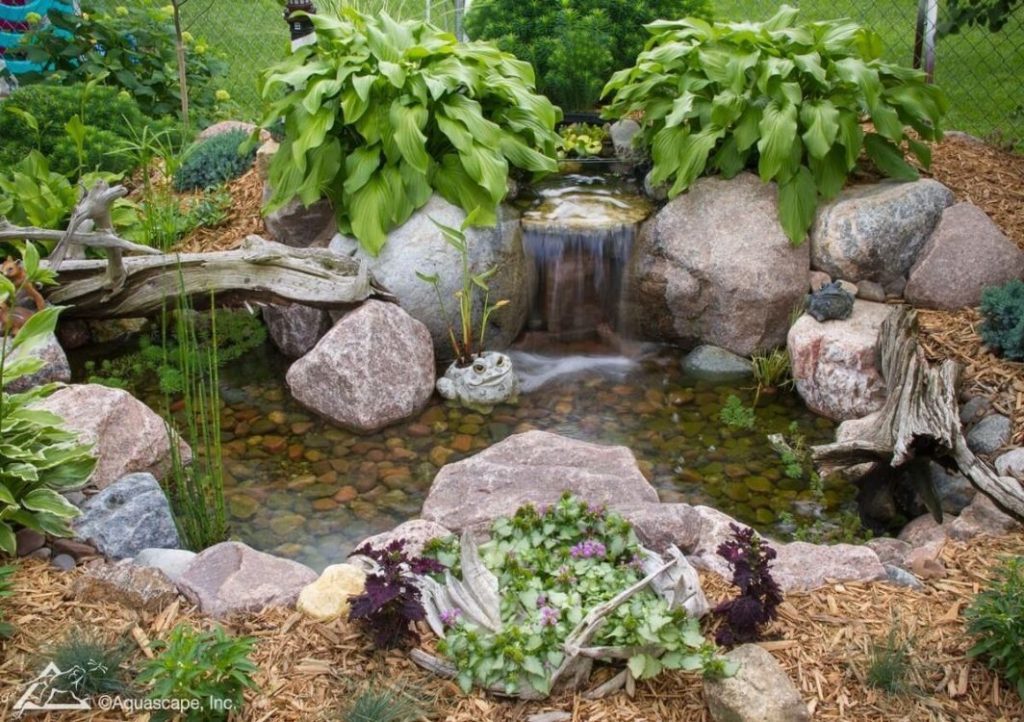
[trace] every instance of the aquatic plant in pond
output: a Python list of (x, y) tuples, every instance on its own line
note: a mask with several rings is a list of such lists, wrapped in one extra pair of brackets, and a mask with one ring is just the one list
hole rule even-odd
[(272, 211), (297, 198), (307, 206), (326, 195), (332, 202), (341, 232), (355, 236), (370, 253), (378, 254), (390, 229), (403, 223), (436, 192), (471, 215), (475, 223), (488, 226), (496, 222), (498, 205), (505, 197), (511, 167), (535, 174), (555, 172), (558, 110), (545, 98), (535, 93), (533, 72), (529, 65), (484, 43), (458, 43), (454, 37), (420, 21), (394, 21), (386, 12), (373, 17), (346, 8), (340, 19), (313, 16), (318, 42), (301, 48), (263, 74), (261, 93), (271, 106), (260, 123), (266, 128), (285, 118), (285, 136), (268, 169), (273, 193), (265, 210)]
[[(630, 524), (618, 514), (589, 504), (566, 493), (558, 502), (543, 510), (526, 504), (510, 518), (501, 518), (492, 523), (490, 540), (478, 547), (479, 561), (493, 575), (494, 607), (481, 598), (475, 601), (483, 615), (454, 614), (447, 607), (439, 610), (445, 629), (436, 649), (456, 666), (458, 683), (467, 693), (474, 684), (512, 694), (523, 694), (526, 689), (545, 696), (551, 692), (553, 679), (565, 669), (567, 640), (588, 614), (646, 578), (648, 553), (641, 547)], [(630, 651), (624, 659), (634, 679), (649, 679), (666, 669), (703, 670), (707, 675), (731, 672), (702, 636), (697, 618), (689, 617), (682, 603), (675, 607), (646, 586), (609, 612), (588, 647)], [(467, 552), (454, 537), (434, 542), (427, 551), (454, 569), (472, 590), (477, 570), (467, 568)], [(447, 596), (432, 592), (434, 605)], [(496, 610), (501, 619), (487, 622)]]
[[(772, 18), (762, 23), (710, 23), (696, 18), (657, 21), (647, 26), (653, 36), (633, 67), (615, 73), (603, 91), (612, 100), (603, 113), (610, 120), (642, 112), (640, 142), (652, 151), (654, 184), (669, 183), (670, 198), (688, 189), (707, 169), (731, 179), (746, 168), (756, 168), (762, 180), (778, 182), (779, 221), (793, 244), (803, 243), (820, 201), (836, 197), (864, 151), (880, 172), (900, 180), (915, 180), (919, 173), (904, 158), (904, 146), (927, 168), (932, 155), (926, 141), (942, 139), (939, 123), (948, 106), (942, 91), (927, 83), (924, 72), (881, 61), (882, 43), (877, 34), (845, 19), (797, 24), (798, 10), (784, 4)], [(866, 113), (874, 126), (866, 133), (859, 123)]]

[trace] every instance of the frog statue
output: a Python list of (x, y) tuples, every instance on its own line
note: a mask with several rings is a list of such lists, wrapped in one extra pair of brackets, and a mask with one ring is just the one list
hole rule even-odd
[(461, 367), (454, 362), (437, 382), (437, 390), (444, 398), (459, 401), (463, 406), (482, 413), (489, 413), (496, 404), (516, 402), (520, 389), (520, 382), (512, 367), (511, 359), (505, 354), (494, 351), (486, 351), (474, 357), (471, 364)]
[(836, 281), (825, 285), (807, 297), (807, 312), (819, 322), (830, 320), (841, 320), (849, 318), (853, 311), (854, 299), (853, 295), (841, 287), (840, 283)]

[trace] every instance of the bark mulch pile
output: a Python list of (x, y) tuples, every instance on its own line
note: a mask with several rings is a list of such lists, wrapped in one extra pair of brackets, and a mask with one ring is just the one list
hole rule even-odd
[[(825, 722), (931, 721), (942, 722), (1018, 722), (1024, 719), (1024, 701), (983, 664), (966, 656), (972, 642), (966, 632), (963, 611), (992, 576), (995, 565), (1006, 556), (1024, 554), (1024, 532), (1000, 537), (980, 537), (968, 543), (949, 543), (940, 555), (948, 573), (919, 592), (886, 584), (837, 584), (808, 593), (789, 593), (766, 646), (784, 666), (814, 711), (813, 719)], [(233, 618), (226, 625), (233, 633), (255, 636), (260, 693), (250, 694), (242, 719), (261, 722), (339, 719), (352, 698), (363, 689), (389, 687), (423, 702), (423, 719), (451, 722), (510, 722), (557, 709), (571, 714), (574, 722), (707, 722), (710, 718), (703, 704), (700, 678), (675, 672), (638, 684), (634, 699), (620, 693), (601, 701), (585, 701), (578, 695), (563, 694), (541, 703), (507, 701), (481, 694), (463, 695), (454, 684), (417, 669), (401, 652), (375, 653), (358, 629), (341, 620), (322, 625), (285, 610), (270, 610), (254, 616)], [(112, 640), (135, 640), (134, 664), (142, 661), (144, 640), (163, 637), (175, 624), (209, 625), (192, 608), (175, 603), (158, 615), (147, 615), (116, 605), (83, 604), (64, 598), (77, 572), (61, 573), (31, 559), (20, 564), (13, 595), (6, 603), (7, 617), (19, 630), (13, 639), (0, 644), (0, 719), (9, 719), (22, 685), (45, 666), (45, 648), (72, 630), (94, 630)], [(869, 687), (865, 680), (875, 648), (884, 643), (894, 624), (910, 645), (911, 670), (906, 693), (894, 695)], [(728, 584), (714, 575), (701, 574), (705, 589), (712, 603), (731, 595)], [(122, 719), (107, 712), (53, 714), (53, 721)]]
[(261, 211), (263, 199), (263, 185), (256, 168), (251, 168), (248, 172), (226, 184), (225, 188), (230, 194), (232, 201), (225, 222), (215, 227), (199, 227), (179, 244), (177, 250), (181, 252), (204, 252), (230, 250), (237, 248), (247, 236), (252, 234), (268, 237)]

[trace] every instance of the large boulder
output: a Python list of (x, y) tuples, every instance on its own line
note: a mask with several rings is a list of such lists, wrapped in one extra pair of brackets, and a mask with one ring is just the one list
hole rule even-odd
[(282, 354), (290, 358), (300, 358), (314, 348), (319, 341), (330, 329), (332, 325), (330, 313), (325, 310), (298, 304), (282, 305), (272, 304), (263, 307), (262, 315), (272, 341)]
[(703, 341), (742, 355), (783, 344), (791, 313), (806, 292), (809, 269), (808, 244), (792, 247), (779, 222), (776, 187), (772, 184), (765, 184), (752, 174), (744, 173), (732, 179), (707, 178), (697, 181), (688, 192), (673, 199), (642, 227), (630, 258), (627, 285), (627, 316), (643, 338), (693, 345)]
[(657, 493), (640, 472), (632, 451), (623, 446), (607, 446), (583, 442), (540, 430), (513, 435), (468, 459), (444, 466), (435, 478), (422, 509), (422, 519), (436, 522), (455, 532), (486, 527), (497, 517), (513, 515), (520, 506), (530, 503), (540, 506), (554, 504), (567, 490), (588, 503), (616, 509), (657, 502)]
[(100, 552), (113, 559), (129, 558), (148, 548), (161, 548), (174, 549), (181, 546), (168, 501), (160, 485), (152, 475), (147, 473), (128, 474), (82, 503), (82, 515), (72, 522), (76, 536), (91, 543)]
[(819, 322), (808, 314), (801, 316), (789, 331), (787, 342), (796, 389), (807, 405), (814, 412), (836, 420), (848, 420), (862, 417), (881, 408), (886, 398), (886, 387), (878, 369), (877, 346), (880, 327), (891, 310), (885, 305), (856, 299), (852, 314), (848, 319)]
[(954, 202), (953, 192), (937, 181), (926, 179), (908, 183), (888, 181), (876, 184), (859, 186), (843, 191), (838, 198), (820, 208), (810, 235), (812, 268), (852, 282), (867, 280), (887, 285), (906, 274), (911, 269), (921, 249), (939, 222), (944, 209)]
[[(37, 403), (37, 407), (54, 413), (63, 418), (65, 427), (78, 433), (80, 441), (93, 445), (93, 453), (97, 458), (96, 467), (88, 484), (101, 490), (130, 473), (146, 472), (161, 480), (171, 467), (171, 450), (167, 427), (162, 418), (126, 391), (95, 384), (69, 385)], [(183, 463), (191, 460), (191, 449), (182, 441), (176, 438)]]
[[(417, 273), (438, 274), (440, 294), (451, 314), (455, 312), (454, 295), (462, 286), (462, 266), (459, 252), (445, 241), (434, 221), (458, 229), (466, 218), (465, 212), (436, 194), (405, 223), (388, 234), (387, 241), (377, 257), (369, 254), (354, 238), (338, 235), (331, 241), (330, 249), (363, 260), (375, 279), (397, 297), (401, 306), (412, 316), (426, 325), (431, 335), (438, 359), (450, 359), (452, 355), (445, 316), (438, 307), (437, 294), (432, 286), (418, 277)], [(466, 232), (470, 256), (470, 273), (477, 274), (495, 266), (498, 270), (488, 281), (491, 302), (506, 298), (510, 303), (491, 317), (486, 342), (489, 349), (506, 348), (519, 334), (525, 324), (530, 305), (533, 268), (526, 257), (522, 241), (518, 211), (503, 205), (499, 210), (499, 223), (493, 228), (470, 228)], [(482, 298), (478, 293), (474, 309), (475, 327), (479, 326)]]
[(302, 589), (319, 577), (313, 570), (299, 563), (257, 551), (242, 543), (230, 541), (221, 543), (208, 548), (196, 556), (177, 580), (180, 591), (205, 614), (215, 617), (223, 617), (236, 612), (255, 612), (269, 606), (293, 606)]
[(811, 718), (807, 707), (787, 673), (768, 651), (754, 644), (745, 644), (726, 653), (723, 657), (738, 666), (736, 674), (729, 677), (705, 678), (703, 688), (704, 696), (713, 722), (808, 722)]
[[(22, 346), (3, 354), (5, 369), (22, 359), (33, 358), (43, 361), (43, 366), (33, 374), (21, 377), (4, 384), (4, 390), (11, 394), (20, 393), (36, 386), (54, 382), (68, 383), (71, 379), (71, 372), (67, 357), (55, 334), (50, 334), (43, 342), (32, 347)], [(0, 339), (0, 346), (8, 343), (6, 339)]]
[(967, 202), (954, 205), (945, 210), (937, 227), (924, 246), (911, 270), (905, 292), (906, 299), (913, 304), (930, 308), (951, 309), (979, 305), (983, 291), (986, 287), (1003, 284), (1013, 279), (1024, 276), (1024, 253), (996, 225), (982, 210)]
[(343, 317), (320, 341), (313, 349), (289, 368), (286, 379), (293, 396), (306, 407), (340, 425), (357, 433), (370, 433), (419, 413), (427, 404), (434, 390), (435, 372), (433, 345), (427, 328), (395, 304), (371, 300)]
[[(846, 544), (821, 545), (802, 542), (780, 543), (770, 542), (777, 552), (777, 557), (771, 565), (772, 576), (784, 592), (813, 590), (832, 582), (886, 580), (887, 573), (876, 552), (866, 546)], [(691, 548), (684, 549), (695, 566), (715, 573), (730, 580), (732, 573), (725, 559), (717, 553), (718, 547), (732, 537), (732, 526), (747, 527), (714, 508), (698, 506), (694, 508), (702, 521), (697, 544)]]

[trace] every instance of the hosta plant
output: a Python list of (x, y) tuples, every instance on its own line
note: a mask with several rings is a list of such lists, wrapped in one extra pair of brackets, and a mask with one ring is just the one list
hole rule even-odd
[(652, 37), (634, 66), (616, 73), (603, 90), (612, 100), (605, 110), (606, 118), (618, 118), (633, 112), (643, 113), (641, 142), (650, 148), (654, 165), (652, 182), (670, 183), (669, 196), (683, 192), (704, 172), (717, 172), (729, 179), (746, 168), (755, 168), (763, 181), (778, 183), (779, 219), (793, 244), (803, 242), (820, 201), (836, 197), (864, 151), (881, 172), (900, 180), (915, 180), (919, 173), (903, 157), (907, 149), (926, 167), (931, 159), (926, 141), (941, 139), (939, 124), (948, 103), (939, 89), (927, 83), (924, 73), (881, 60), (882, 42), (874, 32), (843, 19), (796, 24), (797, 10), (783, 5), (775, 16), (762, 23), (712, 23), (693, 18), (648, 24)]
[(269, 165), (269, 177), (273, 192), (265, 211), (272, 211), (297, 198), (307, 206), (325, 195), (332, 202), (341, 232), (354, 235), (369, 252), (376, 254), (385, 242), (388, 230), (403, 223), (436, 192), (474, 216), (481, 226), (495, 223), (498, 204), (505, 196), (511, 166), (537, 174), (555, 171), (557, 108), (535, 92), (531, 66), (485, 43), (458, 43), (455, 37), (421, 21), (395, 21), (384, 12), (371, 17), (347, 8), (339, 19), (315, 15), (317, 43), (303, 47), (263, 74), (262, 97), (273, 101), (261, 124), (267, 128), (284, 118), (285, 137)]
[[(630, 524), (616, 513), (592, 506), (568, 494), (546, 509), (524, 506), (510, 518), (500, 518), (492, 524), (490, 540), (477, 548), (468, 534), (460, 541), (452, 537), (433, 543), (429, 551), (453, 568), (443, 584), (426, 582), (428, 619), (435, 630), (440, 625), (443, 638), (436, 649), (456, 668), (458, 684), (467, 691), (474, 685), (527, 698), (545, 696), (560, 682), (585, 683), (591, 658), (624, 661), (633, 679), (650, 679), (666, 669), (701, 670), (711, 675), (730, 671), (701, 633), (697, 616), (687, 613), (687, 604), (704, 604), (699, 589), (684, 588), (670, 571), (680, 559), (665, 565), (662, 558), (642, 548)], [(664, 595), (645, 583), (660, 569), (671, 578), (679, 596)]]
[[(88, 446), (80, 443), (76, 434), (65, 429), (61, 418), (51, 412), (31, 407), (32, 403), (50, 394), (57, 388), (57, 383), (37, 386), (21, 393), (9, 393), (4, 389), (6, 384), (39, 371), (45, 362), (26, 353), (53, 333), (60, 308), (50, 307), (31, 316), (12, 339), (0, 335), (0, 551), (13, 556), (16, 548), (15, 529), (24, 527), (55, 536), (71, 536), (69, 521), (80, 513), (61, 493), (82, 487), (91, 474), (96, 462)], [(15, 289), (5, 277), (0, 276), (0, 301), (14, 297)]]

